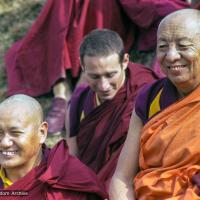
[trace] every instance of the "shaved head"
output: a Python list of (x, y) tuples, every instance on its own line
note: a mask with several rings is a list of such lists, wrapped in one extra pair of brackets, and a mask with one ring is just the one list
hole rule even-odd
[[(19, 170), (25, 174), (40, 162), (42, 158), (42, 149), (41, 147), (47, 137), (48, 125), (46, 122), (43, 122), (43, 112), (41, 106), (38, 101), (31, 97), (26, 95), (21, 94), (17, 94), (10, 97), (3, 101), (0, 105), (0, 164), (6, 171), (8, 176), (10, 173), (11, 179), (13, 173), (17, 174)], [(9, 160), (5, 155), (10, 152), (12, 152), (12, 156)]]
[[(184, 9), (176, 11), (166, 16), (160, 23), (158, 29), (158, 33), (159, 35), (159, 30), (162, 26), (166, 26), (168, 24), (172, 24), (170, 23), (174, 22), (172, 23), (177, 22), (177, 27), (179, 23), (182, 23), (186, 25), (185, 28), (186, 30), (188, 27), (188, 25), (194, 24), (199, 28), (194, 30), (198, 32), (199, 34), (200, 30), (200, 11), (196, 9), (191, 9), (187, 8), (189, 9)], [(193, 29), (192, 31), (194, 31)]]
[(183, 9), (170, 14), (163, 19), (160, 24), (158, 29), (157, 38), (157, 59), (163, 72), (174, 85), (175, 85), (179, 92), (180, 96), (185, 96), (192, 92), (196, 87), (200, 85), (200, 11), (195, 9)]
[(0, 104), (0, 112), (6, 111), (11, 112), (15, 110), (20, 114), (21, 112), (25, 112), (27, 117), (32, 117), (39, 123), (41, 123), (43, 120), (43, 111), (41, 106), (39, 102), (33, 98), (29, 96), (22, 94), (17, 94), (9, 97), (1, 103)]

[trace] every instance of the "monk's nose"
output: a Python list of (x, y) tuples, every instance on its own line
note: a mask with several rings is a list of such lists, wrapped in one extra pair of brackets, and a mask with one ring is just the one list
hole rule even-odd
[(99, 81), (98, 85), (99, 89), (99, 90), (103, 91), (107, 91), (109, 89), (110, 85), (109, 81), (105, 78), (103, 76)]
[(166, 51), (166, 55), (165, 59), (169, 62), (174, 62), (180, 59), (181, 57), (180, 53), (176, 48), (175, 46), (171, 46), (171, 48), (170, 46), (167, 52)]
[(1, 147), (7, 148), (8, 147), (12, 146), (13, 144), (13, 142), (10, 136), (6, 134), (4, 136), (0, 138), (0, 143)]

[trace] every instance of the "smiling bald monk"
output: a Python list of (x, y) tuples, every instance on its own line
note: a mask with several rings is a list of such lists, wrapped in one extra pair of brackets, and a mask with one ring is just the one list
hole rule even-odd
[(47, 136), (48, 126), (47, 122), (43, 122), (43, 112), (39, 103), (31, 97), (19, 94), (10, 97), (0, 104), (0, 164), (1, 168), (0, 173), (0, 187), (3, 191), (5, 189), (11, 192), (16, 190), (21, 192), (26, 191), (26, 195), (12, 196), (4, 196), (4, 199), (60, 199), (75, 200), (98, 199), (106, 199), (106, 194), (102, 185), (98, 181), (92, 171), (75, 158), (69, 155), (67, 146), (64, 140), (61, 141), (50, 150), (44, 143)]

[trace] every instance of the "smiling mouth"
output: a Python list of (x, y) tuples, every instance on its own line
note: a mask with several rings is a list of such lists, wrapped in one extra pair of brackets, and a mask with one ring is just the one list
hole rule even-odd
[(17, 151), (0, 151), (0, 154), (7, 157), (16, 155)]
[(173, 70), (179, 70), (186, 67), (184, 66), (186, 65), (177, 65), (173, 66), (167, 66), (168, 69)]

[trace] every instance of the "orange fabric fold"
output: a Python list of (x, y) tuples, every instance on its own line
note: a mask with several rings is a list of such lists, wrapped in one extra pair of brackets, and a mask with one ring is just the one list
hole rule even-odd
[(192, 176), (200, 171), (200, 87), (199, 87), (185, 98), (173, 104), (153, 118), (146, 124), (142, 130), (141, 137), (139, 161), (141, 170), (134, 179), (134, 187), (137, 200), (200, 200), (200, 196), (197, 195), (197, 187), (192, 182)]

